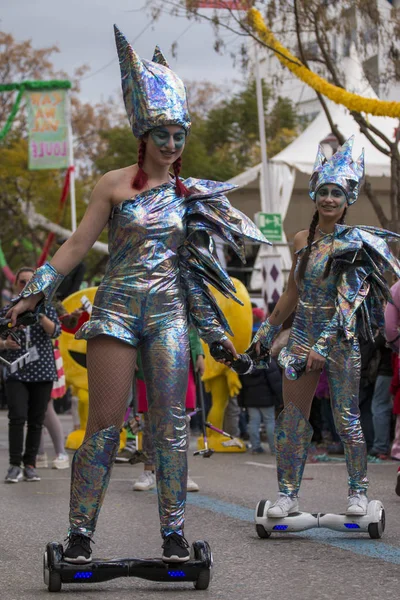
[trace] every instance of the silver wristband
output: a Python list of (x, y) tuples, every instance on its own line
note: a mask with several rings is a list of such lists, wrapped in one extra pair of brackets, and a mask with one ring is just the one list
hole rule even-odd
[[(35, 294), (42, 293), (47, 301), (51, 302), (54, 295), (59, 286), (65, 277), (59, 273), (50, 263), (47, 262), (37, 269), (30, 280), (26, 285), (18, 298), (18, 300)], [(16, 302), (14, 298), (12, 302)]]
[(258, 330), (252, 341), (252, 345), (259, 341), (261, 342), (264, 347), (269, 349), (272, 345), (275, 338), (281, 330), (282, 325), (272, 325), (267, 318), (262, 324)]

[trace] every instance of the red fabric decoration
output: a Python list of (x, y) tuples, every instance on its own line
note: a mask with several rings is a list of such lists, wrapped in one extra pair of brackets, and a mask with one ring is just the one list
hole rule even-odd
[[(70, 166), (67, 170), (61, 195), (59, 203), (58, 215), (57, 216), (56, 224), (59, 225), (61, 221), (63, 214), (66, 200), (68, 195), (70, 182), (70, 175), (74, 170), (74, 166)], [(37, 267), (41, 266), (45, 263), (50, 250), (54, 240), (56, 234), (53, 232), (49, 232), (47, 239), (41, 254), (37, 263)]]

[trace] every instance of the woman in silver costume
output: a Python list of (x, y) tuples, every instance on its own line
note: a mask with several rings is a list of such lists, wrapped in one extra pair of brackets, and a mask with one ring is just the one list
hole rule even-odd
[(279, 498), (268, 510), (268, 517), (279, 518), (299, 510), (298, 495), (312, 432), (309, 418), (312, 401), (322, 367), (326, 369), (329, 381), (332, 408), (336, 427), (344, 447), (348, 474), (348, 502), (346, 515), (364, 515), (367, 510), (367, 462), (366, 447), (360, 424), (358, 400), (360, 369), (359, 335), (373, 339), (375, 330), (384, 331), (384, 303), (391, 297), (383, 272), (390, 269), (399, 277), (400, 269), (386, 242), (399, 238), (396, 234), (372, 227), (363, 226), (351, 227), (343, 224), (347, 208), (357, 200), (364, 173), (364, 154), (356, 161), (352, 160), (353, 137), (327, 161), (320, 147), (310, 181), (309, 192), (316, 208), (309, 230), (298, 232), (294, 239), (295, 256), (287, 287), (269, 318), (261, 326), (253, 341), (260, 351), (260, 342), (265, 348), (270, 348), (283, 323), (292, 312), (296, 312), (287, 346), (280, 351), (279, 361), (285, 372), (283, 389), (284, 407), (276, 423), (275, 436)]
[[(105, 174), (95, 187), (87, 210), (77, 230), (46, 265), (38, 269), (14, 306), (8, 313), (14, 324), (18, 314), (35, 307), (42, 298), (49, 300), (66, 274), (81, 261), (108, 222), (110, 258), (104, 278), (97, 291), (90, 321), (79, 330), (76, 337), (88, 340), (87, 355), (89, 390), (89, 417), (84, 443), (75, 453), (72, 466), (69, 541), (63, 558), (70, 562), (91, 562), (90, 545), (119, 443), (119, 431), (122, 424), (136, 363), (136, 348), (140, 345), (149, 405), (149, 415), (156, 456), (156, 472), (161, 530), (164, 541), (162, 559), (169, 563), (189, 560), (188, 544), (183, 536), (187, 474), (187, 430), (185, 402), (189, 363), (188, 325), (190, 320), (207, 343), (220, 342), (236, 356), (235, 348), (225, 335), (230, 329), (207, 286), (208, 281), (226, 295), (234, 297), (235, 288), (217, 259), (212, 234), (217, 234), (244, 259), (244, 239), (267, 241), (247, 217), (231, 207), (224, 194), (235, 186), (211, 181), (179, 178), (182, 151), (191, 125), (183, 83), (169, 67), (157, 47), (152, 61), (141, 60), (119, 30), (114, 28), (120, 64), (124, 100), (133, 133), (140, 141), (137, 164)], [(168, 172), (171, 166), (175, 177)]]

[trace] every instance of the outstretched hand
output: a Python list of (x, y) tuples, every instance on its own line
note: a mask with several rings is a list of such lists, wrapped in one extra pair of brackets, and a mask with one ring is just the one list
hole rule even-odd
[(34, 311), (38, 303), (42, 298), (44, 294), (40, 293), (29, 296), (28, 298), (23, 298), (17, 302), (14, 306), (10, 308), (6, 314), (6, 318), (11, 320), (11, 327), (15, 327), (18, 316), (23, 313), (27, 311)]

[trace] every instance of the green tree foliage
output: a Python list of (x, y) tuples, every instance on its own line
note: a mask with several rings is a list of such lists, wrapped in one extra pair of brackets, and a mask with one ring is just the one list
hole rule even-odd
[[(65, 171), (55, 170), (44, 170), (32, 171), (28, 170), (28, 151), (26, 114), (23, 101), (11, 130), (0, 146), (0, 238), (7, 261), (14, 271), (23, 264), (34, 266), (41, 252), (49, 231), (30, 226), (29, 211), (41, 214), (51, 221), (57, 221), (59, 201), (65, 177)], [(91, 160), (98, 151), (102, 141), (98, 134), (98, 127), (106, 129), (110, 126), (110, 115), (116, 114), (107, 103), (93, 106), (80, 100), (77, 80), (85, 71), (86, 67), (79, 67), (71, 78), (74, 86), (71, 96), (73, 130), (75, 135), (75, 155), (79, 168), (76, 180), (77, 222), (82, 218), (93, 182), (91, 172)], [(55, 46), (39, 49), (34, 48), (30, 40), (18, 42), (9, 34), (0, 31), (0, 80), (4, 83), (12, 83), (30, 80), (69, 79), (66, 73), (55, 70), (51, 58), (59, 49)], [(4, 126), (17, 95), (11, 91), (0, 94), (0, 129)], [(61, 225), (67, 228), (71, 228), (69, 204), (67, 206)]]

